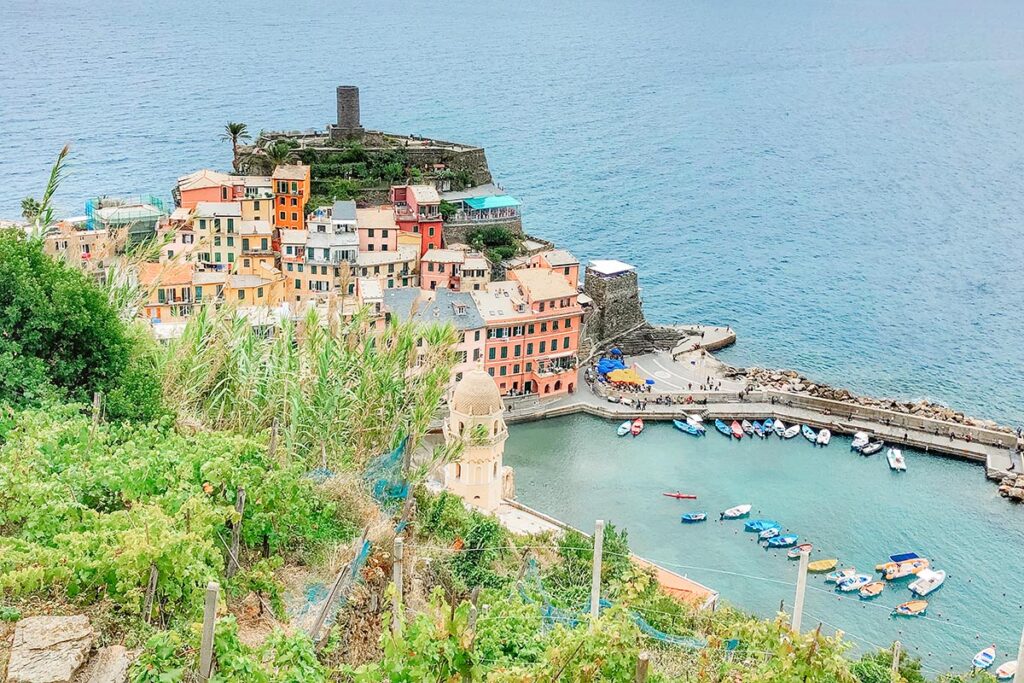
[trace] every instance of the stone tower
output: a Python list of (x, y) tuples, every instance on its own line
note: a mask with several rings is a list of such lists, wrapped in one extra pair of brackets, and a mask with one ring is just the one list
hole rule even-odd
[(511, 478), (510, 468), (504, 468), (502, 462), (504, 447), (508, 434), (503, 416), (504, 406), (497, 386), (492, 377), (480, 367), (469, 372), (456, 384), (449, 403), (449, 413), (443, 425), (445, 440), (449, 443), (462, 440), (464, 448), (459, 460), (445, 466), (445, 486), (472, 505), (487, 512), (494, 512), (501, 503), (505, 486), (504, 481)]
[(336, 101), (337, 105), (337, 124), (331, 127), (331, 136), (335, 139), (342, 139), (359, 138), (363, 136), (364, 130), (360, 123), (360, 114), (359, 91), (358, 86), (342, 85), (337, 87)]

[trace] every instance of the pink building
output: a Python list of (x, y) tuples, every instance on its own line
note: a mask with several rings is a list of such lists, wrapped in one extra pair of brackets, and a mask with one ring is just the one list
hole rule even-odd
[(389, 205), (356, 209), (356, 221), (359, 238), (359, 252), (392, 251), (397, 250), (399, 228), (395, 220), (393, 207)]

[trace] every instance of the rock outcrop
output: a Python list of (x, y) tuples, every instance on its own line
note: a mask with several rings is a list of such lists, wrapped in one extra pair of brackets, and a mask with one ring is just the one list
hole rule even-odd
[(88, 658), (95, 638), (95, 634), (87, 617), (83, 615), (69, 616), (39, 616), (22, 619), (16, 626), (7, 672), (8, 683), (69, 683)]

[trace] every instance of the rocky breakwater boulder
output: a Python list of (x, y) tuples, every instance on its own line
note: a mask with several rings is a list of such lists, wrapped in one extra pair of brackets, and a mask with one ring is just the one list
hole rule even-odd
[(1024, 473), (1017, 475), (1009, 475), (1002, 478), (998, 490), (1001, 496), (1020, 502), (1024, 502)]

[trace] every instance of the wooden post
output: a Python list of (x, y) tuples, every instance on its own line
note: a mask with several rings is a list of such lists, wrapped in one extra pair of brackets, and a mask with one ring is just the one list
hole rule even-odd
[(101, 392), (97, 391), (93, 393), (92, 412), (92, 421), (93, 427), (98, 425), (100, 418), (102, 400), (102, 396)]
[(229, 579), (239, 570), (238, 554), (239, 555), (240, 538), (246, 498), (245, 490), (242, 486), (237, 489), (235, 508), (239, 518), (232, 526), (231, 549), (226, 574)]
[(636, 683), (646, 683), (648, 677), (649, 659), (649, 654), (646, 652), (641, 652), (638, 657), (635, 678)]
[(809, 551), (803, 550), (800, 555), (798, 579), (797, 582), (792, 625), (792, 630), (799, 634), (801, 627), (805, 593), (806, 589), (808, 565), (809, 563)]
[(891, 670), (894, 673), (898, 673), (899, 669), (900, 662), (901, 656), (901, 644), (899, 640), (895, 640), (893, 644), (893, 652)]
[(159, 572), (155, 565), (151, 565), (143, 614), (144, 619), (147, 624), (151, 623), (152, 609)]
[(206, 591), (204, 619), (201, 642), (199, 679), (206, 682), (211, 676), (213, 660), (213, 646), (219, 583), (210, 581), (208, 585)]
[(394, 586), (394, 591), (392, 609), (392, 630), (395, 634), (399, 633), (401, 620), (402, 608), (402, 600), (404, 592), (403, 564), (404, 560), (404, 542), (402, 536), (397, 536), (394, 540), (393, 560), (392, 571), (392, 579)]
[(596, 520), (595, 527), (593, 560), (590, 613), (591, 615), (591, 628), (593, 628), (599, 615), (600, 592), (604, 529), (605, 524), (603, 520)]
[(1013, 679), (1013, 683), (1024, 683), (1024, 629), (1022, 632), (1017, 658), (1017, 670)]
[(316, 643), (318, 639), (320, 631), (325, 621), (330, 608), (344, 579), (355, 572), (356, 562), (362, 550), (369, 532), (369, 527), (366, 527), (356, 548), (356, 554), (349, 566), (340, 570), (323, 606), (320, 611), (314, 624), (311, 628), (309, 634), (312, 641)]

